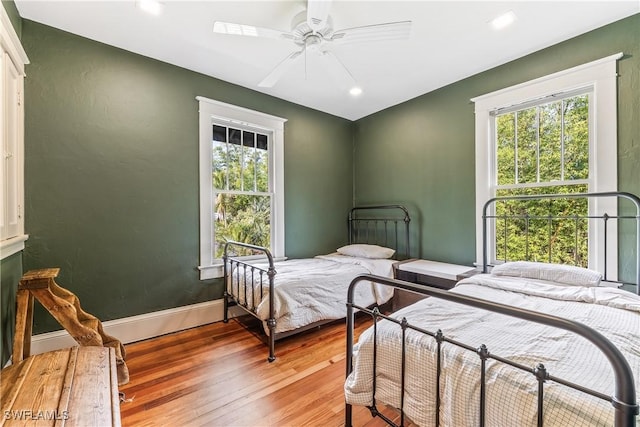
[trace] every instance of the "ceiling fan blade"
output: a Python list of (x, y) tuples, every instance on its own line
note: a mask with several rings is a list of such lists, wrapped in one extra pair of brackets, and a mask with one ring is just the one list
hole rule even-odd
[(294, 52), (289, 55), (276, 66), (258, 85), (260, 87), (273, 87), (286, 71), (289, 69), (304, 50), (304, 49)]
[(253, 37), (260, 37), (285, 40), (293, 40), (294, 36), (289, 32), (267, 28), (235, 23), (224, 22), (215, 20), (213, 29), (214, 33), (222, 34), (237, 35)]
[(332, 76), (339, 84), (345, 84), (351, 87), (356, 85), (356, 81), (352, 74), (337, 56), (327, 49), (321, 52), (322, 57), (327, 63), (327, 70)]
[(307, 5), (307, 23), (314, 32), (321, 29), (325, 26), (329, 16), (329, 11), (331, 7), (331, 0), (308, 0)]
[(357, 27), (335, 31), (331, 39), (332, 42), (339, 43), (350, 43), (367, 42), (387, 40), (400, 40), (409, 38), (411, 31), (412, 21), (403, 21), (397, 22), (379, 24)]

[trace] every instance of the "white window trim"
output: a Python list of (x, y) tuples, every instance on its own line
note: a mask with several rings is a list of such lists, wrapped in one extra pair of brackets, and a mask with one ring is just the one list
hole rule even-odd
[(273, 189), (272, 228), (272, 246), (271, 250), (274, 258), (284, 258), (284, 123), (288, 120), (274, 116), (203, 97), (198, 96), (199, 106), (199, 163), (200, 185), (200, 264), (199, 268), (201, 280), (223, 277), (223, 265), (221, 261), (213, 259), (213, 227), (211, 221), (213, 217), (212, 173), (211, 118), (216, 117), (232, 123), (235, 122), (241, 125), (262, 128), (272, 133), (272, 156), (270, 156), (270, 166)]
[[(16, 185), (18, 209), (18, 234), (0, 242), (0, 259), (4, 259), (23, 250), (25, 246), (25, 242), (29, 236), (24, 233), (24, 98), (18, 110), (19, 119), (18, 124), (18, 141), (16, 152), (12, 153), (16, 158), (17, 169), (15, 177), (18, 181)], [(29, 60), (22, 46), (5, 9), (0, 6), (0, 45), (2, 49), (0, 53), (0, 67), (5, 68), (4, 60), (11, 60), (19, 73), (24, 79), (25, 73), (25, 65), (29, 64)], [(5, 113), (4, 108), (5, 82), (0, 78), (0, 122), (4, 131), (4, 121)], [(24, 95), (23, 84), (21, 80), (20, 85), (20, 93)], [(5, 50), (9, 58), (3, 57)], [(2, 197), (5, 198), (3, 189)], [(3, 140), (0, 146), (4, 144)]]
[[(476, 179), (476, 262), (481, 266), (483, 261), (483, 243), (482, 236), (483, 222), (482, 215), (485, 202), (494, 196), (491, 184), (494, 180), (495, 163), (495, 154), (491, 152), (491, 136), (493, 119), (489, 113), (495, 110), (520, 104), (557, 93), (584, 88), (592, 88), (593, 94), (591, 108), (595, 125), (591, 129), (590, 160), (590, 179), (589, 184), (590, 192), (617, 191), (617, 61), (624, 53), (618, 53), (607, 57), (471, 99), (475, 103)], [(593, 245), (589, 255), (589, 267), (599, 271), (603, 270), (605, 261), (601, 255), (598, 247), (603, 231), (589, 227), (589, 238)], [(590, 204), (590, 213), (606, 212), (611, 215), (617, 213), (617, 201), (612, 197)], [(617, 251), (608, 251), (607, 269), (608, 277), (615, 280), (617, 276)], [(617, 248), (617, 228), (609, 224), (608, 231), (609, 244)], [(490, 249), (489, 260), (495, 259)]]
[(0, 27), (0, 44), (8, 53), (18, 69), (21, 75), (25, 75), (24, 65), (29, 64), (29, 60), (17, 34), (11, 22), (5, 9), (3, 7), (0, 11), (0, 23), (2, 24)]

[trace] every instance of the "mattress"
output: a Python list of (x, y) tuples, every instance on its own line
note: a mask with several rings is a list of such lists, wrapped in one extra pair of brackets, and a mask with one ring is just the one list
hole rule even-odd
[[(393, 259), (374, 259), (354, 257), (335, 254), (328, 254), (313, 258), (289, 260), (275, 263), (274, 300), (274, 316), (276, 320), (275, 333), (290, 331), (319, 321), (344, 318), (346, 314), (346, 300), (348, 287), (354, 278), (362, 274), (373, 274), (393, 278)], [(240, 303), (248, 302), (249, 306), (253, 303), (258, 317), (265, 322), (269, 317), (269, 305), (268, 278), (264, 275), (264, 287), (261, 295), (259, 287), (259, 275), (248, 270), (240, 275), (240, 291), (238, 297)], [(355, 302), (363, 306), (369, 306), (373, 304), (383, 304), (393, 296), (393, 288), (377, 284), (370, 283), (365, 286), (358, 286), (356, 294)], [(268, 265), (258, 264), (256, 266), (266, 269)], [(245, 296), (244, 283), (248, 284)]]
[[(399, 319), (405, 317), (412, 324), (434, 332), (440, 328), (446, 337), (466, 343), (476, 349), (484, 343), (490, 352), (532, 368), (542, 362), (550, 374), (612, 396), (614, 388), (612, 371), (604, 355), (586, 339), (567, 331), (434, 298), (426, 298), (394, 314)], [(636, 390), (640, 385), (640, 297), (619, 289), (600, 287), (562, 286), (542, 280), (478, 275), (459, 282), (452, 292), (572, 319), (590, 326), (604, 335), (624, 354), (633, 371)], [(533, 375), (492, 360), (487, 360), (486, 426), (535, 426), (537, 418), (537, 380)], [(478, 354), (444, 342), (442, 364), (440, 421), (442, 426), (476, 426), (479, 418), (479, 381), (480, 363)], [(404, 413), (419, 426), (435, 426), (436, 412), (436, 341), (431, 337), (409, 330), (406, 337), (407, 353)], [(545, 383), (544, 426), (598, 426), (613, 425), (614, 413), (611, 403), (549, 381)], [(400, 406), (401, 334), (400, 327), (384, 319), (378, 323), (377, 401), (396, 408)], [(371, 327), (362, 334), (354, 352), (353, 371), (344, 384), (347, 404), (372, 405), (372, 361), (373, 335)]]

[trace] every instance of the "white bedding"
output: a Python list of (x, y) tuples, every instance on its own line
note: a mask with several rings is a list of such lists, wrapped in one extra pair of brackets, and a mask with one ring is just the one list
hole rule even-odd
[[(321, 320), (338, 319), (346, 317), (346, 296), (349, 285), (356, 276), (363, 274), (373, 274), (393, 278), (392, 266), (395, 260), (360, 258), (335, 254), (330, 254), (307, 259), (296, 259), (274, 263), (276, 268), (274, 306), (276, 322), (276, 333), (292, 330)], [(361, 285), (356, 288), (355, 303), (364, 306), (384, 303), (392, 297), (394, 289), (378, 284), (366, 286)], [(262, 298), (259, 292), (258, 283), (254, 274), (254, 287), (253, 300), (258, 317), (263, 320), (267, 320), (269, 316), (268, 280), (266, 276)], [(243, 279), (241, 274), (241, 283), (240, 302), (244, 302)], [(247, 282), (251, 282), (251, 274), (247, 270)], [(247, 298), (251, 301), (252, 293), (250, 289), (247, 293)], [(259, 265), (265, 269), (264, 264)]]
[[(427, 298), (396, 313), (397, 318), (406, 317), (410, 323), (432, 331), (442, 329), (445, 336), (461, 341), (476, 348), (485, 343), (490, 352), (531, 367), (543, 362), (550, 374), (611, 395), (613, 391), (613, 376), (606, 358), (588, 341), (570, 332), (433, 298)], [(599, 331), (621, 350), (633, 370), (636, 389), (640, 388), (640, 297), (618, 289), (602, 287), (560, 286), (540, 280), (478, 275), (460, 282), (453, 292), (551, 314), (579, 321)], [(532, 375), (490, 360), (487, 373), (487, 426), (536, 426), (537, 381)], [(478, 424), (479, 404), (479, 356), (444, 343), (440, 418), (442, 426), (474, 426)], [(407, 377), (405, 387), (405, 414), (420, 426), (435, 426), (435, 339), (408, 330), (407, 339)], [(545, 426), (588, 426), (613, 425), (613, 410), (610, 403), (574, 391), (548, 381), (545, 386)], [(377, 401), (396, 407), (400, 406), (400, 330), (386, 320), (378, 323), (378, 350)], [(345, 383), (346, 402), (356, 405), (371, 405), (372, 357), (372, 333), (371, 328), (361, 335), (354, 359), (354, 370)]]

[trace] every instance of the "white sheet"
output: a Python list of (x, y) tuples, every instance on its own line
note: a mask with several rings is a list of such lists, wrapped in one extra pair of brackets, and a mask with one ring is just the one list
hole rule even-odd
[[(276, 333), (292, 330), (321, 320), (338, 319), (346, 317), (346, 299), (348, 287), (354, 277), (363, 274), (374, 274), (393, 278), (392, 266), (395, 260), (358, 258), (336, 254), (329, 254), (307, 259), (297, 259), (274, 263), (276, 271), (274, 304), (276, 323)], [(382, 304), (389, 300), (393, 294), (393, 288), (377, 284), (361, 285), (356, 288), (355, 303), (366, 307), (375, 303)], [(258, 282), (254, 276), (253, 296), (257, 314), (263, 321), (269, 318), (269, 307), (268, 281), (265, 274), (265, 289), (261, 298), (258, 288)], [(240, 291), (240, 301), (244, 303), (244, 291)], [(251, 274), (247, 271), (247, 282), (251, 282)], [(247, 293), (249, 300), (253, 297), (250, 289)]]
[[(398, 312), (396, 316), (432, 331), (441, 329), (446, 336), (476, 347), (486, 344), (490, 352), (532, 367), (543, 362), (550, 374), (613, 395), (613, 376), (605, 357), (589, 341), (569, 332), (433, 298), (427, 298)], [(640, 385), (640, 297), (618, 289), (559, 286), (539, 280), (479, 275), (462, 281), (451, 291), (579, 321), (602, 333), (622, 351), (633, 370), (637, 389)], [(532, 426), (536, 424), (537, 383), (532, 375), (489, 360), (487, 376), (487, 426)], [(442, 390), (441, 425), (458, 427), (477, 424), (479, 411), (478, 356), (445, 343)], [(405, 412), (419, 426), (432, 426), (435, 422), (435, 340), (409, 330), (407, 337), (408, 349)], [(613, 424), (613, 409), (609, 403), (568, 389), (548, 381), (545, 387), (545, 426), (588, 426)], [(399, 328), (384, 320), (378, 324), (378, 353), (377, 400), (398, 408), (400, 394), (399, 375), (401, 366)], [(372, 333), (369, 329), (360, 338), (354, 363), (354, 371), (345, 383), (345, 393), (348, 404), (371, 405)]]

